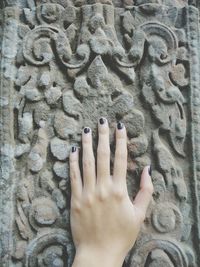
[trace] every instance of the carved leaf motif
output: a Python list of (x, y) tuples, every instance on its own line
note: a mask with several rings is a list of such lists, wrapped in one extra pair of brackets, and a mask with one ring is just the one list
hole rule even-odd
[(35, 8), (35, 1), (33, 0), (27, 0), (28, 7), (31, 9)]
[(187, 200), (188, 195), (188, 191), (184, 180), (183, 174), (181, 169), (177, 167), (176, 171), (176, 175), (173, 181), (174, 186), (176, 191), (176, 193), (180, 200), (183, 201)]
[[(185, 153), (183, 149), (184, 144), (185, 140), (186, 130), (186, 121), (184, 111), (182, 105), (176, 104), (174, 108), (175, 110), (176, 111), (172, 113), (174, 114), (169, 114), (169, 118), (171, 118), (170, 137), (172, 144), (174, 148), (180, 155), (185, 156)], [(178, 116), (174, 116), (175, 113)]]
[(28, 220), (25, 215), (21, 206), (20, 202), (18, 200), (17, 204), (17, 208), (19, 216), (16, 217), (16, 223), (18, 227), (19, 232), (22, 238), (26, 240), (31, 239), (33, 236)]
[(128, 55), (131, 60), (133, 61), (135, 66), (137, 66), (140, 62), (142, 58), (144, 52), (145, 38), (146, 37), (144, 33), (144, 32), (139, 29), (140, 30), (135, 30), (132, 37), (132, 45)]
[(55, 24), (59, 23), (62, 18), (62, 16), (65, 10), (61, 5), (57, 4), (47, 3), (49, 4), (43, 4), (37, 7), (36, 14), (37, 12), (37, 18), (41, 24), (47, 23), (50, 24)]
[(13, 257), (18, 260), (22, 260), (25, 254), (26, 249), (27, 245), (27, 241), (23, 240), (18, 241), (15, 245), (14, 250), (12, 256)]
[(48, 137), (45, 129), (41, 128), (40, 128), (38, 132), (38, 139), (36, 144), (32, 149), (28, 157), (28, 163), (29, 167), (32, 171), (36, 172), (40, 171), (43, 167), (43, 166), (46, 161), (47, 150), (48, 142)]
[(28, 240), (29, 238), (29, 233), (19, 216), (17, 216), (16, 219), (16, 221), (18, 228), (20, 234), (23, 239)]
[(156, 154), (159, 169), (164, 176), (165, 178), (166, 185), (169, 186), (173, 184), (175, 187), (176, 193), (180, 200), (186, 200), (187, 198), (187, 190), (184, 179), (183, 174), (180, 168), (176, 166), (175, 160), (170, 152), (164, 145), (161, 141), (158, 134), (158, 131), (154, 131), (153, 136), (154, 150)]
[(51, 194), (52, 192), (56, 187), (55, 183), (53, 181), (53, 176), (52, 172), (51, 172), (47, 170), (46, 170), (40, 174), (40, 180), (39, 178), (40, 187), (44, 190), (50, 193)]
[[(186, 120), (184, 110), (182, 104), (184, 100), (182, 95), (178, 89), (174, 87), (170, 90), (166, 91), (163, 87), (157, 87), (158, 89), (156, 92), (157, 98), (154, 94), (150, 86), (144, 85), (143, 90), (142, 88), (142, 93), (150, 107), (153, 115), (160, 124), (160, 128), (166, 130), (169, 134), (170, 139), (173, 147), (178, 154), (185, 156), (184, 150), (183, 149), (185, 140), (186, 130)], [(154, 90), (155, 92), (155, 87)]]
[(35, 17), (35, 13), (34, 6), (32, 10), (31, 10), (27, 8), (24, 8), (24, 13), (27, 24), (32, 28), (33, 27), (37, 24), (36, 21)]
[(102, 81), (108, 74), (107, 68), (106, 67), (101, 58), (101, 56), (97, 56), (91, 64), (88, 70), (88, 78), (90, 79), (91, 83), (94, 87), (95, 88), (100, 88)]
[(153, 63), (149, 71), (145, 74), (147, 78), (145, 83), (143, 84), (142, 93), (151, 110), (153, 115), (160, 124), (160, 128), (168, 132), (170, 139), (172, 145), (175, 151), (180, 155), (185, 156), (184, 150), (184, 146), (186, 131), (186, 120), (185, 113), (183, 107), (185, 100), (183, 96), (178, 87), (174, 86), (171, 82), (168, 76), (162, 78), (162, 71)]
[(182, 64), (178, 64), (176, 65), (172, 68), (172, 69), (170, 73), (170, 76), (173, 82), (177, 85), (182, 87), (187, 86), (189, 81), (187, 77), (185, 77), (186, 71), (183, 65)]
[(154, 150), (156, 154), (157, 158), (158, 166), (162, 174), (163, 173), (164, 175), (166, 184), (172, 184), (172, 174), (175, 168), (174, 163), (174, 159), (170, 152), (169, 151), (162, 143), (159, 137), (158, 131), (154, 131), (153, 136)]
[(75, 39), (78, 29), (74, 24), (72, 24), (67, 28), (66, 33), (67, 34), (71, 47), (72, 47), (73, 42), (74, 44)]
[(135, 71), (134, 67), (138, 66), (143, 56), (144, 50), (145, 39), (145, 35), (143, 31), (140, 29), (138, 29), (133, 31), (133, 33), (129, 34), (131, 35), (125, 34), (125, 40), (128, 44), (129, 48), (127, 54), (124, 49), (119, 47), (115, 48), (114, 51), (113, 57), (116, 62), (116, 66), (121, 73), (132, 83), (134, 82), (135, 78)]
[(20, 66), (19, 71), (18, 69), (17, 76), (15, 82), (16, 85), (19, 86), (23, 86), (30, 80), (31, 76), (31, 74), (29, 66)]
[(122, 15), (123, 19), (122, 20), (122, 25), (127, 32), (127, 33), (132, 34), (135, 27), (134, 26), (134, 21), (133, 17), (130, 12), (131, 11), (127, 11), (123, 14)]
[[(64, 110), (68, 115), (73, 117), (80, 120), (82, 111), (83, 108), (79, 100), (74, 96), (73, 91), (64, 91), (63, 94), (63, 104)], [(76, 109), (73, 108), (76, 106)]]

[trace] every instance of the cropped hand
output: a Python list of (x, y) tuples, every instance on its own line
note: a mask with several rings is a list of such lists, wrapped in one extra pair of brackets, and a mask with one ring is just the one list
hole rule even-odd
[(127, 136), (125, 126), (121, 123), (116, 124), (116, 146), (114, 164), (113, 175), (110, 174), (110, 156), (109, 127), (106, 119), (101, 118), (98, 124), (98, 130), (99, 136), (97, 152), (97, 175), (95, 168), (95, 160), (92, 145), (92, 133), (90, 128), (84, 128), (82, 135), (82, 143), (83, 153), (82, 157), (83, 173), (83, 178), (82, 180), (79, 164), (79, 150), (74, 146), (70, 155), (70, 173), (72, 194), (71, 199), (71, 213), (70, 217), (72, 234), (76, 250), (76, 254), (73, 267), (96, 267), (100, 266), (109, 267), (121, 267), (126, 255), (135, 242), (145, 217), (148, 206), (152, 197), (153, 187), (151, 179), (149, 166), (145, 167), (141, 176), (140, 189), (134, 201), (129, 198), (126, 182), (127, 162)]

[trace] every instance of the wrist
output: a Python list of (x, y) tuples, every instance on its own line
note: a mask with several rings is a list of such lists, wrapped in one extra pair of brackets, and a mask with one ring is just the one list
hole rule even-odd
[(103, 267), (101, 266), (108, 267), (121, 267), (125, 258), (126, 255), (121, 255), (118, 253), (112, 253), (110, 249), (108, 250), (93, 248), (77, 248), (76, 253), (74, 261), (72, 267)]

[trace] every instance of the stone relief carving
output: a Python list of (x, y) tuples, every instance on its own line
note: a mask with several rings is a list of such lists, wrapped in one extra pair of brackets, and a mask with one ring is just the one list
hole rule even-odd
[[(127, 183), (130, 196), (134, 196), (138, 189), (140, 174), (143, 166), (152, 162), (153, 166), (154, 197), (137, 243), (125, 260), (124, 267), (141, 267), (174, 266), (187, 267), (198, 266), (198, 257), (199, 249), (195, 244), (195, 235), (199, 235), (198, 217), (199, 213), (197, 188), (199, 180), (194, 161), (198, 163), (198, 146), (191, 158), (190, 143), (194, 149), (198, 139), (195, 135), (199, 126), (198, 116), (198, 78), (195, 73), (199, 75), (198, 54), (198, 44), (197, 27), (198, 16), (197, 9), (188, 5), (187, 1), (154, 0), (148, 1), (139, 0), (135, 1), (88, 0), (66, 1), (59, 0), (39, 1), (28, 0), (20, 5), (24, 8), (12, 6), (11, 2), (4, 1), (5, 6), (11, 6), (5, 10), (4, 21), (11, 19), (14, 12), (17, 23), (15, 48), (16, 52), (13, 62), (15, 69), (14, 82), (9, 86), (13, 100), (13, 142), (15, 143), (13, 155), (15, 166), (14, 189), (11, 193), (13, 197), (12, 250), (4, 260), (4, 266), (41, 266), (71, 266), (74, 254), (74, 249), (69, 224), (70, 190), (68, 157), (71, 145), (81, 146), (81, 129), (85, 124), (93, 129), (94, 141), (97, 139), (96, 122), (100, 116), (107, 116), (112, 130), (110, 135), (112, 161), (114, 153), (114, 125), (117, 120), (123, 120), (127, 127), (129, 153)], [(7, 149), (2, 150), (2, 155), (7, 160)], [(2, 107), (7, 105), (3, 102)]]

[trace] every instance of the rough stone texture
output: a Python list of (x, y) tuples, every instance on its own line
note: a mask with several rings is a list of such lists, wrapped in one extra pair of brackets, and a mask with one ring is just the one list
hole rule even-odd
[(127, 125), (129, 156), (127, 181), (130, 197), (134, 197), (138, 189), (140, 174), (143, 166), (152, 162), (153, 168), (154, 196), (138, 241), (125, 260), (124, 267), (200, 267), (200, 97), (199, 86), (200, 82), (199, 19), (199, 1), (176, 0), (75, 0), (5, 0), (0, 2), (0, 53), (1, 57), (0, 70), (0, 134), (1, 138), (0, 213), (0, 243), (1, 267), (28, 267), (55, 267), (70, 266), (74, 256), (74, 248), (71, 236), (69, 220), (70, 192), (68, 161), (69, 151), (72, 145), (80, 145), (82, 127), (87, 125), (93, 129), (94, 144), (97, 140), (97, 119), (102, 116), (107, 116), (111, 129), (110, 137), (112, 160), (114, 153), (114, 128), (116, 120), (121, 120)]

